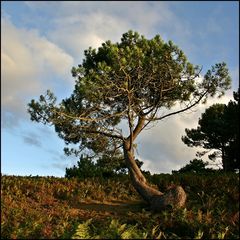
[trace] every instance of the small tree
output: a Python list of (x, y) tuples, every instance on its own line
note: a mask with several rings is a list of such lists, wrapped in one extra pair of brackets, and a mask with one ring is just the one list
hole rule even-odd
[(192, 160), (191, 160), (189, 164), (187, 164), (183, 167), (177, 171), (172, 171), (172, 173), (200, 173), (207, 172), (206, 166), (209, 164), (205, 162), (201, 159), (194, 159)]
[(77, 166), (74, 165), (72, 168), (66, 168), (66, 172), (65, 177), (70, 178), (77, 177), (82, 179), (95, 177), (99, 177), (101, 173), (100, 172), (99, 170), (92, 160), (87, 156), (81, 155), (80, 159), (77, 163)]
[[(114, 177), (121, 175), (126, 175), (128, 170), (127, 171), (127, 166), (125, 161), (122, 155), (116, 155), (112, 157), (103, 154), (100, 158), (95, 158), (94, 160), (90, 157), (88, 155), (84, 156), (83, 153), (80, 157), (79, 161), (77, 161), (77, 167), (75, 164), (73, 167), (67, 168), (66, 169), (65, 177), (70, 178), (76, 177), (82, 179), (96, 177), (101, 177), (105, 178)], [(143, 164), (143, 162), (136, 159), (135, 161), (140, 169)]]
[[(71, 96), (57, 105), (55, 96), (49, 90), (45, 96), (41, 95), (39, 101), (32, 100), (28, 109), (32, 120), (46, 124), (53, 124), (58, 135), (67, 143), (79, 144), (79, 151), (86, 148), (98, 153), (109, 151), (113, 152), (121, 146), (133, 185), (137, 191), (151, 206), (153, 210), (159, 210), (169, 205), (180, 207), (185, 204), (186, 194), (180, 186), (170, 190), (164, 194), (153, 187), (148, 185), (146, 179), (136, 163), (134, 155), (134, 142), (143, 129), (153, 122), (184, 112), (194, 107), (201, 101), (205, 101), (208, 96), (223, 95), (225, 90), (229, 88), (231, 80), (225, 63), (217, 64), (207, 71), (203, 79), (199, 78), (201, 67), (192, 65), (181, 50), (171, 41), (165, 43), (158, 35), (149, 40), (135, 32), (130, 31), (123, 34), (120, 43), (113, 43), (106, 41), (98, 50), (90, 48), (84, 52), (85, 56), (82, 64), (72, 68), (72, 74), (76, 79), (75, 88)], [(128, 127), (128, 133), (124, 133), (120, 127), (119, 123), (126, 123)], [(170, 111), (177, 102), (181, 106), (178, 110)]]
[[(239, 106), (237, 102), (230, 101), (228, 105), (222, 104), (215, 104), (209, 107), (202, 115), (198, 122), (199, 126), (195, 129), (185, 129), (186, 136), (182, 137), (183, 142), (190, 147), (196, 147), (200, 146), (208, 150), (215, 150), (213, 153), (209, 154), (209, 159), (214, 161), (220, 158), (222, 162), (223, 169), (226, 171), (233, 171), (239, 168)], [(198, 152), (196, 156), (202, 156), (210, 151), (204, 151), (202, 152)], [(237, 101), (238, 94), (234, 92), (235, 100)]]

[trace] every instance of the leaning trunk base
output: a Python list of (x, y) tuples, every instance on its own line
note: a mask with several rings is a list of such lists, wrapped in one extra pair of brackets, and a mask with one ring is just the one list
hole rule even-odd
[(155, 212), (159, 212), (170, 207), (171, 208), (181, 208), (185, 206), (187, 196), (184, 190), (181, 186), (176, 186), (172, 187), (165, 192), (163, 193), (156, 189), (152, 186), (150, 186), (145, 182), (140, 181), (135, 177), (137, 176), (132, 176), (132, 179), (133, 185), (137, 191), (146, 202), (150, 205), (150, 209)]
[(181, 186), (174, 186), (170, 188), (164, 193), (163, 193), (156, 189), (152, 186), (148, 185), (146, 181), (141, 181), (141, 180), (137, 175), (130, 171), (130, 174), (133, 185), (136, 190), (141, 196), (150, 206), (151, 210), (155, 212), (158, 212), (165, 209), (170, 207), (173, 208), (180, 208), (185, 206), (186, 200), (186, 194), (184, 190)]
[(186, 194), (182, 187), (181, 186), (173, 187), (168, 190), (164, 193), (161, 192), (151, 186), (148, 185), (146, 179), (137, 165), (134, 159), (133, 150), (129, 148), (129, 143), (125, 141), (124, 148), (124, 152), (126, 163), (128, 167), (130, 176), (134, 187), (144, 200), (148, 202), (152, 210), (156, 212), (160, 211), (169, 207), (169, 206), (173, 208), (179, 208), (184, 206), (186, 201)]
[(180, 208), (185, 206), (186, 200), (186, 194), (182, 187), (181, 186), (177, 186), (170, 189), (163, 194), (161, 195), (154, 195), (151, 197), (149, 202), (151, 210), (155, 212), (158, 212), (163, 210), (169, 207), (174, 208)]

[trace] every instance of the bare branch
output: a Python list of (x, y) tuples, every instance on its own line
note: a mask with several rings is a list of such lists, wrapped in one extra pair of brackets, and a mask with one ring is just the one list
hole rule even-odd
[(206, 90), (195, 102), (184, 108), (174, 112), (172, 112), (163, 116), (154, 118), (152, 120), (154, 121), (161, 120), (167, 117), (177, 114), (184, 112), (190, 109), (199, 103), (208, 92), (208, 90)]
[[(81, 115), (79, 116), (72, 116), (63, 112), (58, 111), (54, 109), (51, 110), (56, 113), (60, 116), (63, 116), (70, 119), (76, 120), (80, 120), (88, 122), (95, 122), (105, 120), (111, 118), (122, 116), (123, 116), (126, 111), (126, 110), (123, 111), (119, 113), (113, 114), (106, 116), (98, 118), (93, 118), (81, 117)], [(93, 113), (92, 111), (91, 113)]]

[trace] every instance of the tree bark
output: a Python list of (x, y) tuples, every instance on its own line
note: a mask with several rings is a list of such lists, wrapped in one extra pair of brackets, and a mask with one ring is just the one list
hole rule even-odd
[(173, 208), (179, 208), (184, 206), (186, 201), (186, 194), (182, 187), (180, 186), (174, 187), (163, 193), (156, 189), (151, 186), (149, 186), (145, 178), (140, 169), (135, 162), (133, 149), (129, 148), (130, 144), (129, 140), (126, 140), (123, 145), (125, 159), (133, 185), (136, 190), (145, 201), (149, 203), (151, 210), (158, 212), (170, 206)]

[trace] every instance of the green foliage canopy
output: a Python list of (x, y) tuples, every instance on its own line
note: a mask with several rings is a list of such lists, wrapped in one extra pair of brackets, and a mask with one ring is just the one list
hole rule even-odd
[[(31, 120), (48, 124), (53, 124), (60, 138), (64, 139), (65, 143), (79, 144), (79, 150), (70, 149), (69, 151), (78, 155), (80, 151), (87, 148), (98, 154), (102, 153), (113, 154), (123, 141), (130, 138), (134, 140), (138, 134), (142, 130), (150, 123), (187, 110), (193, 107), (201, 101), (205, 101), (207, 97), (216, 95), (221, 96), (225, 90), (229, 89), (231, 80), (225, 63), (216, 64), (205, 75), (202, 79), (198, 78), (201, 68), (190, 63), (184, 53), (172, 41), (164, 42), (158, 34), (151, 39), (147, 39), (136, 32), (130, 31), (122, 35), (121, 41), (116, 43), (107, 40), (98, 50), (90, 48), (84, 52), (85, 57), (80, 65), (72, 68), (72, 76), (76, 79), (74, 91), (70, 97), (63, 100), (57, 105), (56, 98), (52, 92), (48, 90), (45, 96), (41, 95), (39, 101), (32, 100), (28, 105), (28, 111), (31, 116)], [(119, 128), (119, 123), (125, 120), (129, 127), (129, 133), (124, 135), (121, 128)], [(165, 114), (166, 109), (170, 109), (177, 103), (181, 103), (182, 108)], [(138, 124), (140, 120), (145, 123), (140, 130)]]

